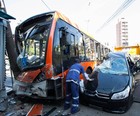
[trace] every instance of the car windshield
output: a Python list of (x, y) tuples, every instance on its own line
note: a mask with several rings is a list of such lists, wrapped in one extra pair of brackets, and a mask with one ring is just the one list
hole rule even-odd
[(128, 70), (126, 62), (124, 58), (119, 58), (121, 57), (117, 58), (119, 57), (115, 58), (114, 57), (112, 58), (112, 57), (105, 60), (104, 61), (103, 63), (98, 66), (98, 67), (102, 73), (106, 73), (113, 74), (124, 75), (122, 74), (128, 75)]

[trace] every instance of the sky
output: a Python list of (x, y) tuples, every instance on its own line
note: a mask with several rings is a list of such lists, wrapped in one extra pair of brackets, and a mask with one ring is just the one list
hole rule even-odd
[[(91, 35), (97, 40), (103, 44), (109, 44), (110, 48), (116, 45), (116, 24), (120, 18), (125, 18), (125, 19), (128, 23), (128, 35), (129, 45), (133, 45), (140, 44), (140, 18), (139, 14), (140, 8), (140, 0), (4, 0), (6, 8), (8, 14), (16, 18), (16, 20), (10, 20), (12, 30), (13, 34), (16, 26), (28, 18), (35, 15), (50, 11), (52, 11), (56, 10), (60, 12), (66, 16), (71, 20), (79, 25), (83, 30), (87, 32)], [(129, 6), (124, 9), (115, 16), (112, 18), (113, 15), (116, 11), (125, 1), (133, 1)]]

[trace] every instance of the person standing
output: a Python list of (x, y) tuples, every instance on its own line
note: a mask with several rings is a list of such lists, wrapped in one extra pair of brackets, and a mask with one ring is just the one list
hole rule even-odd
[[(83, 67), (80, 63), (80, 61), (81, 60), (77, 59), (75, 60), (75, 64), (73, 64), (70, 68), (66, 77), (66, 96), (64, 106), (64, 110), (66, 110), (70, 108), (71, 106), (71, 114), (78, 113), (76, 112), (80, 111), (79, 104), (79, 88), (80, 76), (81, 72), (86, 80), (90, 80), (90, 78), (89, 78), (87, 73), (85, 72)], [(71, 105), (71, 101), (72, 99), (72, 103)]]

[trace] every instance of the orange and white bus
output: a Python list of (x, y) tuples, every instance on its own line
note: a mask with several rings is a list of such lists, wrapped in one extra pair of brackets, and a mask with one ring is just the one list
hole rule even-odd
[[(80, 29), (75, 23), (71, 22), (68, 18), (56, 11), (50, 12), (34, 16), (26, 20), (18, 26), (16, 28), (15, 34), (15, 38), (16, 48), (19, 54), (17, 59), (17, 63), (21, 70), (21, 74), (15, 78), (14, 83), (13, 89), (17, 95), (21, 95), (39, 98), (52, 99), (63, 99), (65, 91), (64, 83), (67, 72), (69, 68), (74, 62), (75, 59), (78, 58), (80, 59), (85, 71), (88, 73), (91, 73), (94, 67), (96, 58), (101, 60), (104, 55), (110, 51), (109, 49), (87, 34)], [(81, 75), (81, 79), (83, 78)]]

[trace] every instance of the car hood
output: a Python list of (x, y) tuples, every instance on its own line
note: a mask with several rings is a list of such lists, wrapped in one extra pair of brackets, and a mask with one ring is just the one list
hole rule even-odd
[(100, 70), (98, 73), (98, 78), (97, 76), (98, 80), (98, 84), (97, 91), (103, 93), (110, 94), (112, 93), (121, 91), (128, 85), (129, 81), (129, 76), (127, 75), (117, 75), (119, 74), (115, 75), (116, 74), (102, 73)]

